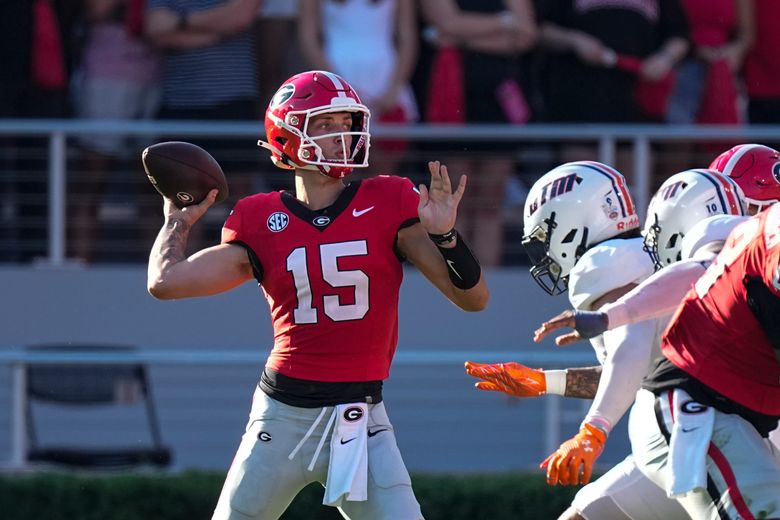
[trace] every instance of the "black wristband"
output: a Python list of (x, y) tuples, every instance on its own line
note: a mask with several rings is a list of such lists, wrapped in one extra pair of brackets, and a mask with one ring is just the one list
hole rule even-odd
[(575, 329), (583, 339), (589, 339), (597, 336), (608, 330), (608, 318), (606, 314), (598, 311), (575, 311), (574, 315), (575, 321)]
[(457, 239), (456, 245), (451, 248), (438, 248), (447, 265), (448, 274), (451, 281), (457, 288), (465, 290), (470, 289), (476, 285), (480, 280), (481, 272), (480, 264), (462, 238), (457, 232), (453, 230)]
[(454, 228), (444, 234), (434, 234), (428, 233), (428, 238), (438, 245), (442, 245), (450, 242), (458, 236), (457, 232)]

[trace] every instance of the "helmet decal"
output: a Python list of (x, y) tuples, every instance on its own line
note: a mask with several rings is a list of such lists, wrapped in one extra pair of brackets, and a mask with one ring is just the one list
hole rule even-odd
[(576, 174), (574, 173), (553, 180), (542, 187), (540, 195), (536, 200), (532, 201), (529, 209), (531, 216), (543, 205), (549, 200), (569, 192), (574, 188), (575, 183), (578, 179)]
[(632, 200), (628, 193), (625, 183), (625, 178), (616, 170), (605, 164), (592, 161), (583, 161), (585, 167), (589, 167), (610, 179), (614, 188), (619, 194), (618, 201), (621, 208), (623, 218), (635, 212)]
[(291, 98), (292, 98), (295, 93), (295, 84), (285, 84), (277, 91), (270, 102), (269, 107), (274, 108), (280, 106)]

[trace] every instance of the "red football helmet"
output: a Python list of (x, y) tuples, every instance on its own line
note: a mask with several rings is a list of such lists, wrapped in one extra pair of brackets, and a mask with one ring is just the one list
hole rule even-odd
[(770, 205), (780, 201), (780, 152), (767, 146), (756, 144), (744, 144), (736, 146), (721, 154), (708, 167), (730, 176), (743, 189), (748, 206), (748, 210), (751, 214), (759, 212)]
[[(273, 164), (284, 169), (304, 169), (317, 170), (330, 177), (340, 178), (350, 173), (354, 167), (368, 167), (368, 154), (370, 143), (369, 125), (370, 113), (353, 88), (341, 76), (325, 71), (308, 71), (294, 76), (283, 83), (270, 102), (265, 114), (265, 126), (268, 142), (258, 141), (258, 145), (271, 151)], [(313, 137), (308, 134), (310, 122), (314, 116), (335, 112), (350, 112), (352, 116), (352, 126), (349, 132), (339, 132)], [(343, 147), (343, 159), (330, 159), (323, 157), (322, 149), (317, 140), (339, 137)]]

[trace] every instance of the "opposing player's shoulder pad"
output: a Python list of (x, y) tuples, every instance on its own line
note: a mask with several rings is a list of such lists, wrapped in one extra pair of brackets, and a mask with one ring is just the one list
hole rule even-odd
[(568, 287), (569, 299), (574, 308), (581, 310), (591, 310), (592, 303), (608, 292), (631, 283), (639, 283), (651, 275), (654, 271), (653, 264), (649, 256), (643, 249), (643, 242), (641, 238), (632, 238), (628, 239), (614, 239), (603, 242), (591, 248), (579, 259), (570, 273)]
[(705, 247), (711, 250), (714, 245), (719, 251), (728, 236), (735, 227), (750, 217), (727, 215), (717, 215), (702, 220), (695, 224), (683, 238), (681, 252), (681, 257), (683, 260), (693, 258), (699, 250)]

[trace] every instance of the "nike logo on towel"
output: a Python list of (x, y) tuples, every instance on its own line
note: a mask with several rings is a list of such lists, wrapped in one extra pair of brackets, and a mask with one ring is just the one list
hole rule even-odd
[(354, 217), (358, 217), (374, 209), (374, 206), (372, 206), (362, 210), (353, 209), (352, 213)]
[(386, 428), (384, 429), (379, 429), (372, 432), (373, 431), (368, 431), (367, 435), (369, 436), (367, 437), (372, 437), (384, 431), (385, 431), (389, 430)]

